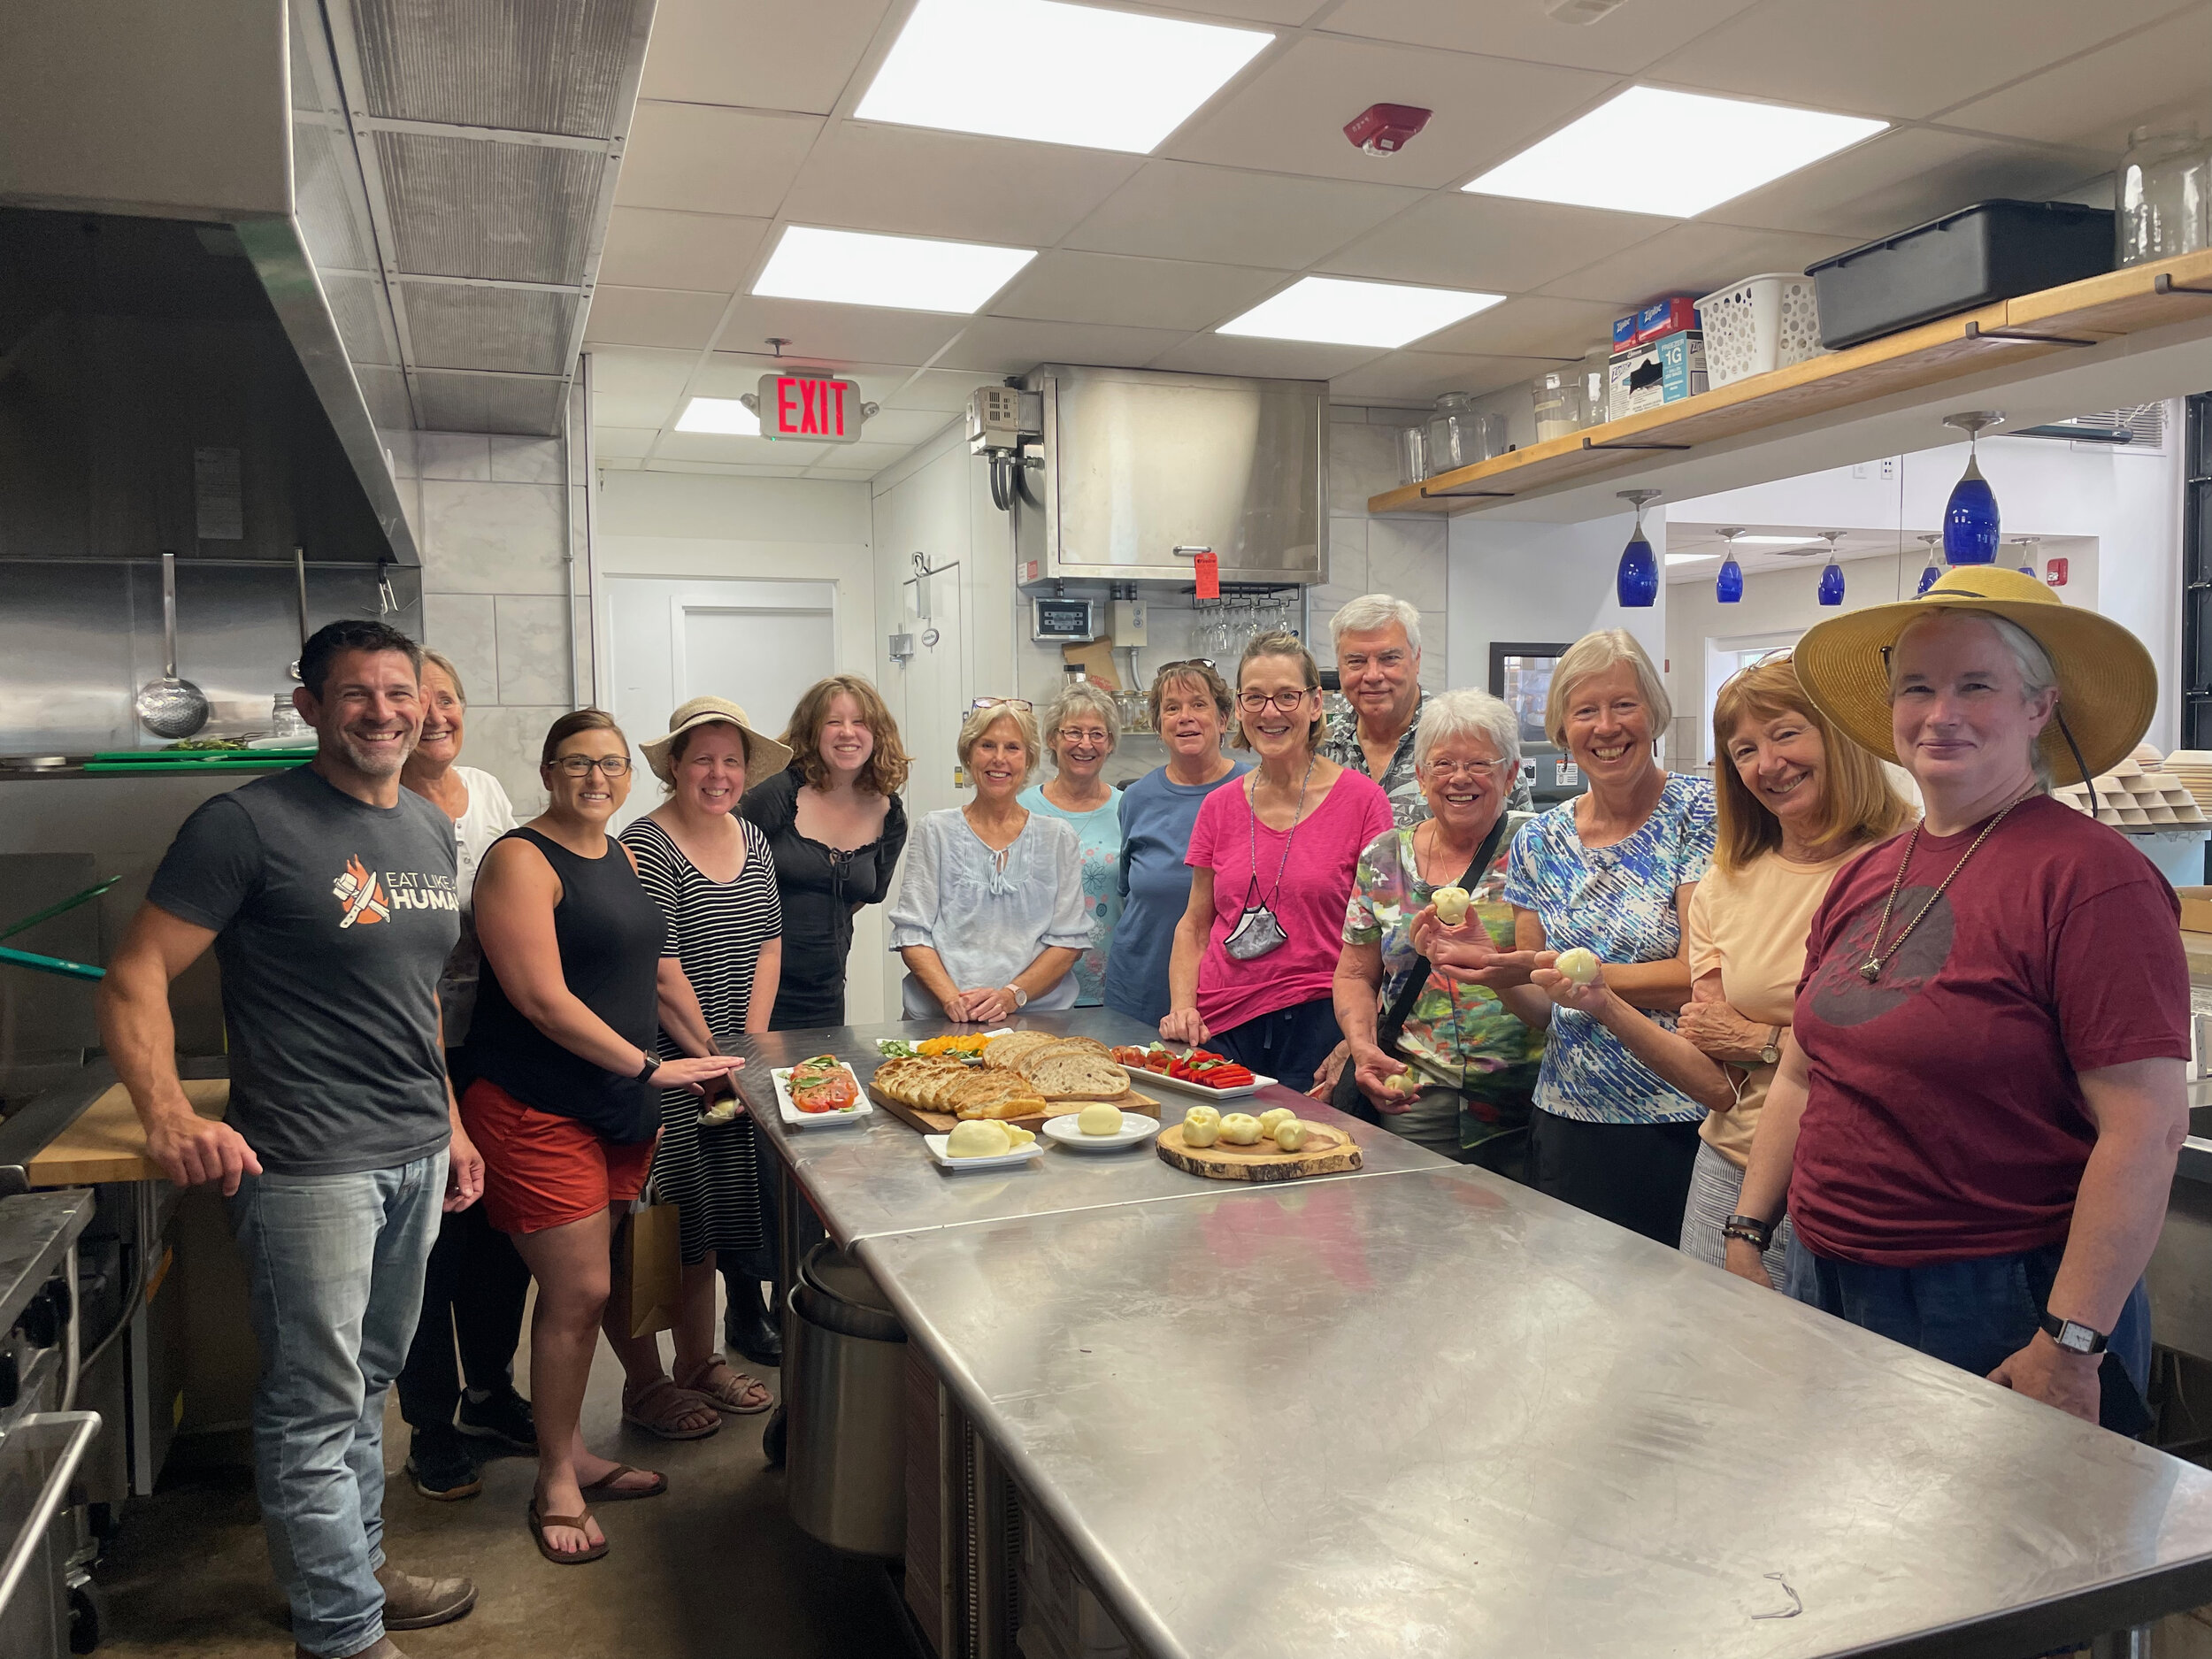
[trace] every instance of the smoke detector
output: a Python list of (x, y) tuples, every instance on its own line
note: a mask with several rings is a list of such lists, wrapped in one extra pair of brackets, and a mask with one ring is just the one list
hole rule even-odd
[(1564, 23), (1584, 26), (1594, 24), (1609, 16), (1624, 4), (1625, 0), (1544, 0), (1545, 9), (1556, 19)]
[(1394, 155), (1423, 129), (1433, 112), (1427, 108), (1391, 104), (1377, 104), (1365, 110), (1343, 128), (1347, 139), (1369, 156)]

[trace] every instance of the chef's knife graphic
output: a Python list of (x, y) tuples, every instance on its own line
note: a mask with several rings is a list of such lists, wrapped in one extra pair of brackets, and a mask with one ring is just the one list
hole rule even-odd
[(349, 857), (345, 872), (334, 884), (334, 895), (341, 900), (345, 909), (339, 926), (342, 930), (357, 924), (370, 925), (388, 919), (388, 908), (382, 899), (380, 886), (357, 856)]

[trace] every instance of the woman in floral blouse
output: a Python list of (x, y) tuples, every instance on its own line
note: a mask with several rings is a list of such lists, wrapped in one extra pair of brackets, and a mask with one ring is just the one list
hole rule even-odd
[(1520, 1179), (1544, 1036), (1517, 1018), (1490, 988), (1432, 972), (1407, 1013), (1393, 1054), (1379, 1045), (1379, 1026), (1403, 995), (1417, 952), (1411, 926), (1440, 887), (1462, 886), (1472, 899), (1467, 919), (1479, 920), (1502, 949), (1513, 947), (1515, 914), (1502, 895), (1511, 848), (1507, 805), (1519, 767), (1517, 720), (1507, 704), (1479, 690), (1455, 690), (1426, 700), (1414, 737), (1415, 773), (1426, 804), (1426, 819), (1384, 832), (1362, 852), (1348, 906), (1333, 996), (1360, 1087), (1389, 1130), (1444, 1155)]

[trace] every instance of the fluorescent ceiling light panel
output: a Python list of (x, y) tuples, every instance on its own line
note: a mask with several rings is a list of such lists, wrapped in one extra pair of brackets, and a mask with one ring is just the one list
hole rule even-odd
[(1679, 565), (1705, 561), (1719, 557), (1717, 554), (1670, 553), (1665, 556), (1665, 564), (1671, 567)]
[(1889, 126), (1883, 120), (1635, 86), (1463, 188), (1465, 191), (1617, 211), (1691, 217), (1849, 146)]
[(854, 113), (862, 119), (1135, 153), (1153, 150), (1274, 38), (1271, 34), (1046, 0), (921, 0)]
[(756, 296), (957, 314), (973, 314), (1036, 254), (1031, 250), (794, 226), (786, 227), (774, 252), (750, 292)]
[(1219, 328), (1218, 334), (1317, 342), (1390, 348), (1404, 345), (1502, 302), (1502, 295), (1323, 277), (1308, 276)]
[(700, 396), (691, 398), (676, 423), (676, 431), (689, 433), (758, 436), (758, 418), (738, 400)]

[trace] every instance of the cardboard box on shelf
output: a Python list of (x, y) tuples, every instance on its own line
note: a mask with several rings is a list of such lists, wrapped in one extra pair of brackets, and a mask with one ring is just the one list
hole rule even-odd
[(1613, 355), (1609, 365), (1606, 419), (1617, 419), (1702, 393), (1709, 388), (1702, 333), (1690, 329)]
[(1652, 342), (1675, 334), (1700, 329), (1701, 324), (1696, 307), (1696, 296), (1672, 296), (1646, 305), (1637, 313), (1633, 335), (1630, 343), (1640, 345)]

